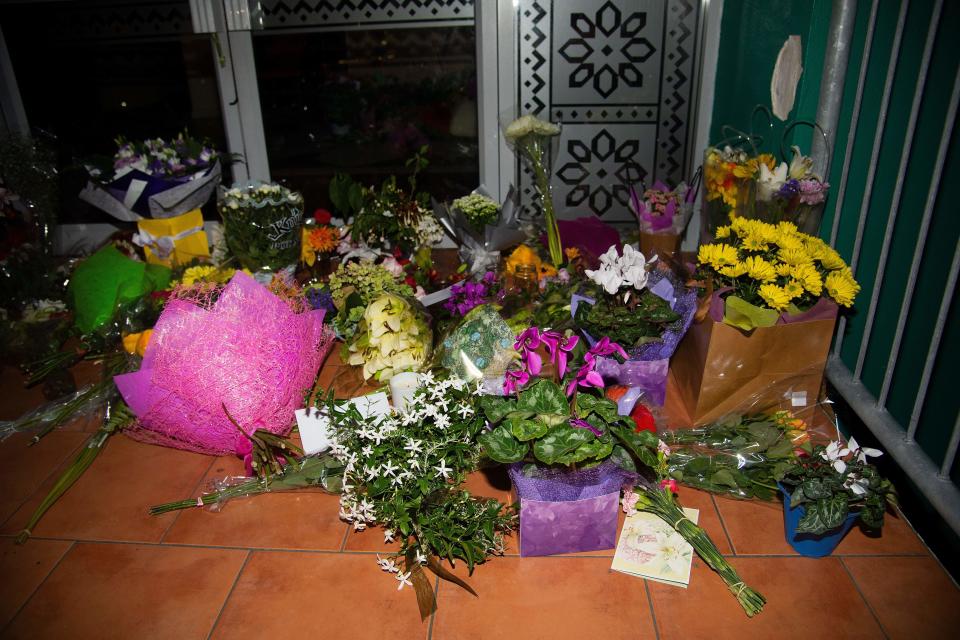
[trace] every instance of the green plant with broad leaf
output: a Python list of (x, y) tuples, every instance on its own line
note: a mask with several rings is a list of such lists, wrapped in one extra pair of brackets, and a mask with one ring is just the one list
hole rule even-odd
[(869, 529), (881, 530), (887, 505), (897, 505), (896, 493), (892, 484), (881, 476), (877, 468), (868, 459), (882, 455), (879, 450), (860, 446), (853, 437), (846, 445), (836, 440), (825, 446), (814, 447), (812, 455), (800, 458), (784, 475), (781, 482), (789, 492), (789, 501), (792, 508), (803, 506), (805, 511), (798, 524), (797, 533), (821, 535), (839, 527), (851, 512), (857, 514), (862, 524)]

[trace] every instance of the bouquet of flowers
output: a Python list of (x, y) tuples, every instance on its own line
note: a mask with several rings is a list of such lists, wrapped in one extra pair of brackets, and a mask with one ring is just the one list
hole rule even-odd
[(427, 617), (436, 607), (433, 588), (423, 572), (424, 568), (475, 593), (467, 584), (444, 567), (441, 560), (462, 560), (472, 575), (475, 566), (504, 551), (504, 535), (516, 526), (513, 511), (495, 500), (474, 497), (460, 487), (467, 473), (477, 468), (481, 450), (475, 439), (486, 429), (484, 415), (475, 409), (479, 390), (456, 378), (445, 379), (424, 373), (418, 389), (403, 411), (393, 412), (371, 424), (354, 406), (337, 404), (329, 397), (324, 407), (331, 419), (333, 447), (330, 452), (344, 464), (340, 515), (359, 531), (376, 524), (382, 526), (386, 541), (398, 540), (400, 549), (394, 558), (377, 558), (379, 567), (397, 580), (398, 590), (410, 585), (416, 591), (422, 617)]
[(896, 494), (891, 483), (880, 476), (875, 466), (869, 463), (869, 458), (883, 455), (879, 450), (860, 446), (852, 437), (846, 445), (839, 441), (815, 447), (811, 455), (799, 457), (787, 470), (780, 481), (789, 497), (789, 508), (804, 507), (806, 512), (799, 520), (797, 533), (821, 535), (842, 525), (850, 513), (856, 513), (867, 528), (878, 530), (882, 528), (887, 504), (896, 505)]
[(773, 156), (765, 156), (755, 164), (756, 171), (745, 184), (747, 189), (745, 201), (739, 215), (774, 223), (785, 221), (792, 222), (805, 233), (816, 233), (819, 227), (820, 216), (830, 185), (812, 170), (813, 160), (802, 154), (797, 146), (792, 146), (793, 157), (789, 164), (782, 162), (776, 165), (771, 161)]
[(773, 326), (784, 312), (795, 315), (810, 309), (822, 298), (828, 298), (840, 306), (851, 307), (860, 288), (841, 256), (821, 239), (799, 232), (793, 223), (783, 222), (777, 225), (750, 219), (736, 218), (730, 224), (716, 229), (716, 243), (701, 245), (697, 261), (711, 281), (715, 296), (725, 295), (723, 322), (747, 330), (757, 327)]
[(368, 305), (383, 293), (390, 293), (408, 297), (413, 295), (413, 290), (386, 267), (368, 260), (341, 263), (329, 279), (329, 291), (333, 304), (338, 311), (332, 325), (343, 340), (349, 342), (353, 337)]
[(645, 253), (654, 253), (673, 257), (679, 250), (679, 244), (685, 228), (691, 216), (696, 190), (689, 188), (683, 182), (673, 191), (664, 183), (656, 181), (652, 187), (644, 191), (641, 198), (631, 185), (630, 192), (630, 207), (638, 219), (640, 227), (640, 249)]
[(432, 332), (422, 312), (416, 308), (417, 304), (395, 294), (383, 293), (367, 305), (360, 320), (354, 339), (345, 348), (348, 365), (362, 365), (365, 380), (374, 377), (381, 382), (386, 382), (396, 373), (403, 371), (416, 371), (425, 365), (430, 355), (432, 346)]
[(459, 246), (461, 260), (470, 267), (470, 273), (477, 274), (496, 267), (500, 252), (523, 241), (526, 235), (518, 219), (519, 210), (516, 206), (516, 193), (511, 189), (502, 206), (490, 198), (481, 187), (472, 193), (457, 199), (450, 205), (434, 203), (434, 211), (437, 219), (448, 235)]
[[(686, 519), (674, 496), (666, 462), (670, 450), (653, 432), (638, 428), (629, 416), (620, 415), (616, 402), (603, 397), (604, 379), (596, 369), (601, 357), (627, 358), (624, 349), (605, 336), (583, 354), (579, 367), (568, 367), (580, 345), (577, 338), (532, 327), (517, 337), (515, 347), (519, 355), (519, 368), (507, 373), (505, 392), (516, 397), (483, 396), (480, 400), (480, 407), (492, 429), (481, 433), (478, 439), (486, 455), (499, 462), (508, 463), (532, 462), (544, 469), (562, 466), (566, 469), (559, 478), (567, 491), (581, 485), (574, 472), (568, 471), (576, 465), (592, 467), (586, 471), (592, 476), (613, 477), (616, 489), (624, 480), (634, 487), (625, 490), (624, 502), (627, 508), (652, 512), (672, 526), (724, 580), (747, 614), (752, 616), (761, 611), (766, 599), (746, 585), (718, 551), (703, 529)], [(545, 345), (555, 368), (555, 380), (537, 378), (542, 368), (542, 360), (537, 351), (541, 344)], [(530, 476), (515, 465), (510, 471), (515, 483), (525, 483)], [(597, 465), (608, 459), (615, 464)], [(549, 481), (551, 474), (540, 474)], [(521, 511), (521, 530), (524, 525)]]
[(220, 181), (223, 155), (216, 151), (208, 140), (201, 140), (182, 133), (169, 142), (160, 138), (134, 142), (121, 138), (116, 139), (118, 148), (110, 165), (88, 168), (92, 179), (78, 196), (121, 221), (135, 221), (144, 218), (170, 218), (200, 207), (210, 198)]
[(661, 437), (671, 448), (668, 464), (669, 476), (680, 483), (711, 492), (742, 498), (774, 499), (778, 493), (776, 484), (801, 455), (808, 455), (812, 450), (808, 425), (789, 411), (778, 411), (771, 414), (744, 415), (736, 414), (707, 426), (689, 429), (668, 430), (661, 433)]
[(632, 348), (659, 339), (667, 325), (679, 320), (681, 316), (671, 309), (669, 302), (648, 288), (648, 261), (644, 254), (624, 244), (622, 256), (614, 245), (600, 259), (599, 269), (584, 271), (587, 277), (595, 286), (586, 289), (587, 297), (579, 297), (589, 304), (577, 304), (574, 313), (575, 324), (593, 336), (606, 336), (628, 348)]
[(301, 226), (303, 215), (303, 196), (278, 184), (257, 184), (244, 187), (235, 187), (224, 191), (218, 208), (224, 223), (224, 236), (229, 253), (237, 259), (243, 267), (255, 272), (262, 269), (278, 270), (293, 266), (300, 258)]
[(508, 143), (512, 144), (523, 160), (527, 162), (534, 174), (535, 182), (543, 212), (547, 235), (550, 260), (555, 268), (559, 268), (563, 261), (562, 246), (553, 203), (549, 177), (550, 169), (550, 139), (560, 134), (560, 127), (551, 123), (540, 120), (532, 115), (524, 115), (508, 125), (503, 134)]
[(351, 218), (350, 235), (353, 241), (367, 247), (381, 250), (399, 247), (408, 254), (419, 247), (430, 247), (443, 239), (443, 230), (427, 208), (430, 198), (429, 193), (417, 191), (417, 175), (429, 165), (426, 155), (429, 149), (424, 145), (406, 164), (413, 170), (408, 178), (408, 189), (401, 188), (395, 176), (389, 176), (380, 187), (364, 187), (345, 175), (336, 176), (330, 186), (330, 195), (334, 205), (344, 218)]

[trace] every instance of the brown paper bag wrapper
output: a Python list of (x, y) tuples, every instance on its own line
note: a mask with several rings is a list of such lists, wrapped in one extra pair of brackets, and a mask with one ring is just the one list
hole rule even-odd
[(707, 424), (732, 413), (761, 412), (775, 407), (799, 409), (816, 404), (836, 319), (823, 319), (757, 328), (748, 333), (713, 319), (709, 313), (701, 320), (695, 321), (681, 342), (670, 363), (680, 397), (694, 426)]
[(681, 238), (679, 234), (666, 233), (660, 234), (647, 233), (642, 231), (640, 233), (640, 250), (645, 256), (649, 257), (655, 255), (663, 257), (674, 257), (679, 254), (680, 250)]

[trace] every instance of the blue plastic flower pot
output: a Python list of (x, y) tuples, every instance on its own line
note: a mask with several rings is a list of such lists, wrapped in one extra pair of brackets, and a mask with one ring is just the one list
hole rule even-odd
[(806, 557), (825, 557), (831, 555), (844, 537), (850, 530), (858, 517), (858, 513), (852, 511), (840, 526), (822, 535), (816, 535), (805, 533), (797, 533), (797, 528), (801, 519), (807, 513), (804, 505), (790, 507), (791, 497), (790, 492), (784, 485), (777, 483), (784, 496), (784, 514), (785, 534), (788, 542), (797, 552)]

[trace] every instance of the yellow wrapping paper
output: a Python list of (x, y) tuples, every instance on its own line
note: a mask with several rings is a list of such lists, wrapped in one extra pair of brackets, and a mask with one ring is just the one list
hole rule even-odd
[(206, 234), (203, 230), (203, 221), (200, 209), (195, 209), (182, 215), (163, 219), (143, 219), (138, 221), (141, 239), (139, 243), (144, 247), (147, 262), (171, 267), (176, 264), (185, 264), (193, 260), (210, 257), (209, 247)]

